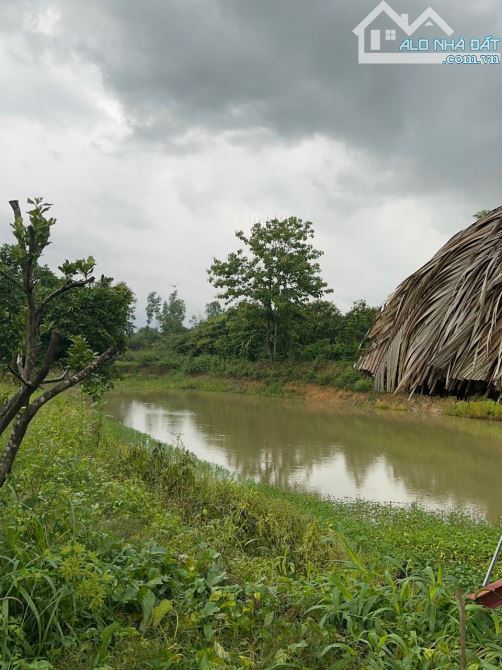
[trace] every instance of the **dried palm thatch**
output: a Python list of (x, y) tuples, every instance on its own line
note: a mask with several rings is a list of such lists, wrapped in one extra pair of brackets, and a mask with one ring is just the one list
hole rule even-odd
[(454, 236), (438, 251), (430, 261), (400, 284), (383, 305), (369, 334), (373, 342), (368, 352), (357, 362), (356, 367), (374, 375), (375, 390), (393, 392), (424, 390), (432, 393), (442, 390), (458, 392), (470, 382), (483, 381), (486, 389), (502, 390), (502, 207), (499, 207)]

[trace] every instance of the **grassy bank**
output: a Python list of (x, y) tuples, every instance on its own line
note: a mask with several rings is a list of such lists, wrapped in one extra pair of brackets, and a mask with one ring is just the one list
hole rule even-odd
[(222, 391), (286, 397), (300, 397), (327, 402), (340, 399), (357, 404), (361, 404), (384, 410), (422, 412), (481, 419), (502, 420), (502, 404), (490, 399), (474, 397), (466, 401), (460, 401), (455, 398), (415, 394), (411, 399), (405, 394), (395, 395), (373, 392), (372, 379), (356, 370), (351, 361), (284, 361), (273, 363), (262, 361), (255, 362), (238, 359), (225, 359), (210, 355), (193, 356), (179, 355), (158, 347), (145, 350), (129, 350), (116, 365), (121, 379), (119, 387), (123, 389), (142, 390), (184, 389), (210, 391)]
[[(77, 395), (56, 401), (34, 423), (8, 486), (0, 491), (0, 669), (7, 670), (170, 668), (192, 669), (291, 668), (450, 668), (459, 666), (459, 626), (455, 592), (458, 587), (468, 590), (479, 584), (499, 529), (461, 516), (438, 517), (416, 507), (401, 509), (371, 504), (334, 502), (235, 480), (227, 473), (194, 459), (189, 453), (157, 444), (145, 436), (104, 420)], [(467, 635), (471, 668), (494, 668), (501, 662), (500, 615), (468, 604)]]
[(227, 359), (212, 355), (189, 356), (177, 354), (157, 348), (134, 351), (129, 350), (118, 363), (118, 370), (124, 375), (168, 376), (173, 384), (183, 384), (192, 378), (194, 384), (203, 383), (218, 386), (218, 388), (207, 390), (225, 390), (220, 387), (227, 385), (274, 394), (293, 393), (293, 389), (287, 388), (296, 384), (313, 384), (358, 392), (366, 392), (371, 390), (372, 382), (367, 376), (355, 370), (351, 361), (328, 361), (324, 360), (302, 361), (282, 361), (274, 363), (266, 361), (250, 361), (242, 359)]

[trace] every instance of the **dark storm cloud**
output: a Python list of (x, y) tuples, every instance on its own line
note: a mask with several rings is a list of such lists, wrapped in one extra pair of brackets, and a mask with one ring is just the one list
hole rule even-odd
[[(294, 142), (309, 135), (324, 134), (370, 152), (382, 164), (399, 172), (399, 186), (409, 191), (476, 188), (480, 196), (491, 200), (498, 191), (501, 175), (499, 148), (502, 143), (500, 66), (391, 66), (357, 65), (356, 40), (352, 30), (377, 2), (282, 0), (151, 0), (147, 2), (104, 1), (97, 3), (60, 3), (64, 32), (62, 52), (75, 52), (98, 66), (108, 89), (119, 97), (137, 140), (179, 146), (197, 131), (234, 132), (234, 141), (251, 129), (264, 129), (267, 141)], [(502, 33), (502, 6), (494, 1), (463, 6), (451, 0), (433, 3), (433, 8), (454, 27), (456, 35), (470, 36)], [(412, 19), (428, 5), (421, 2), (406, 3), (390, 2), (398, 12), (407, 11)]]
[[(177, 284), (194, 312), (213, 296), (205, 270), (213, 255), (221, 256), (233, 248), (235, 230), (267, 217), (293, 214), (314, 220), (328, 280), (342, 306), (363, 295), (376, 304), (455, 232), (468, 224), (473, 211), (500, 204), (502, 125), (500, 120), (502, 66), (358, 66), (355, 28), (378, 0), (22, 0), (0, 0), (0, 146), (3, 162), (0, 207), (1, 221), (9, 221), (8, 198), (43, 193), (58, 205), (59, 239), (69, 256), (99, 251), (104, 272), (128, 280), (140, 296)], [(502, 5), (495, 0), (478, 0), (467, 7), (451, 0), (431, 0), (432, 6), (457, 32), (468, 37), (502, 33)], [(428, 0), (389, 0), (394, 9), (415, 18), (428, 6)], [(0, 242), (6, 241), (6, 226), (0, 233)]]

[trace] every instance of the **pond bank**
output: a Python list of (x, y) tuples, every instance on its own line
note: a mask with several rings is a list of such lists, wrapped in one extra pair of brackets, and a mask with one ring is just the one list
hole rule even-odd
[(176, 370), (170, 373), (156, 374), (141, 373), (125, 374), (116, 383), (117, 390), (159, 391), (176, 389), (240, 393), (302, 399), (306, 402), (323, 405), (331, 405), (342, 403), (381, 410), (418, 413), (502, 421), (502, 405), (491, 400), (481, 399), (474, 399), (467, 401), (459, 401), (452, 397), (426, 396), (416, 394), (411, 398), (404, 394), (393, 395), (370, 391), (362, 392), (325, 385), (277, 379), (267, 380), (254, 380), (236, 377), (219, 376), (208, 374), (187, 374)]

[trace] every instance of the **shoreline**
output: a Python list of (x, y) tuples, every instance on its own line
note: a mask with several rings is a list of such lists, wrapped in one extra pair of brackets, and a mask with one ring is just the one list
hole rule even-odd
[(255, 380), (206, 374), (192, 375), (175, 371), (171, 373), (126, 373), (115, 383), (116, 391), (140, 390), (138, 391), (191, 390), (210, 392), (225, 392), (274, 397), (298, 399), (310, 404), (329, 406), (342, 403), (368, 409), (469, 418), (497, 421), (502, 421), (502, 405), (487, 399), (457, 400), (451, 396), (447, 397), (414, 395), (410, 398), (405, 394), (394, 395), (372, 391), (361, 392), (324, 385), (294, 381), (269, 380)]

